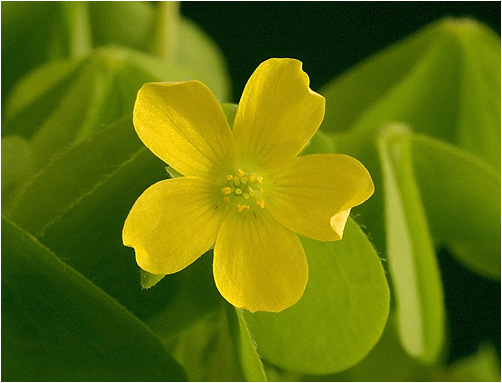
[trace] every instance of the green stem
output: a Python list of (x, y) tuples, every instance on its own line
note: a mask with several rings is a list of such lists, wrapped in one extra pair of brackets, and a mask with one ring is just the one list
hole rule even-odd
[(179, 16), (179, 2), (175, 1), (163, 1), (158, 4), (156, 19), (155, 44), (154, 50), (156, 55), (166, 62), (174, 62), (176, 58), (177, 44), (177, 40), (180, 14)]
[(92, 50), (92, 39), (89, 15), (87, 2), (76, 1), (76, 2), (65, 1), (61, 3), (63, 18), (66, 23), (66, 30), (68, 34), (68, 39), (69, 57), (76, 58), (87, 56)]

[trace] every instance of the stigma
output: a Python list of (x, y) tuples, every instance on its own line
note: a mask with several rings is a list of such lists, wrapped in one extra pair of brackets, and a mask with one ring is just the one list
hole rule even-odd
[(221, 188), (223, 202), (227, 204), (233, 204), (236, 212), (241, 213), (252, 211), (254, 216), (256, 217), (255, 210), (265, 209), (265, 199), (263, 198), (265, 191), (263, 187), (264, 176), (238, 168), (235, 174), (227, 174), (225, 177), (225, 186)]

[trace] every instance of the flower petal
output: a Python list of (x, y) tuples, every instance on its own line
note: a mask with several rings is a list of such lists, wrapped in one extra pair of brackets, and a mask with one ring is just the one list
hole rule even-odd
[(286, 227), (303, 236), (322, 241), (332, 241), (341, 239), (343, 228), (349, 212), (344, 211), (360, 204), (369, 198), (373, 194), (374, 186), (371, 177), (366, 169), (360, 162), (353, 158), (342, 154), (315, 154), (297, 158), (286, 168), (270, 176), (274, 186), (267, 189), (266, 206), (271, 215)]
[(224, 161), (230, 154), (233, 147), (231, 131), (221, 108), (211, 91), (202, 83), (195, 81), (182, 82), (148, 83), (143, 86), (138, 93), (134, 108), (133, 119), (134, 125), (138, 135), (143, 142), (153, 153), (180, 173), (186, 175), (197, 175), (201, 176), (220, 167)]
[(196, 177), (182, 177), (158, 182), (147, 189), (137, 200), (130, 211), (123, 228), (123, 244), (134, 248), (136, 253), (136, 261), (141, 268), (151, 273), (158, 274), (170, 274), (181, 270), (193, 262), (214, 244), (223, 216), (223, 210), (212, 198), (212, 193), (214, 186), (204, 179)]
[(226, 218), (220, 230), (215, 244), (213, 270), (216, 284), (223, 297), (236, 307), (244, 308), (252, 312), (259, 311), (265, 311), (278, 312), (294, 304), (301, 298), (307, 282), (308, 274), (308, 268), (305, 254), (297, 235), (290, 231), (266, 214), (251, 215), (236, 213), (231, 213)]
[(248, 161), (251, 165), (266, 167), (271, 165), (280, 166), (280, 162), (291, 160), (301, 151), (317, 130), (321, 123), (324, 115), (325, 98), (309, 89), (309, 77), (302, 69), (302, 63), (294, 59), (269, 59), (261, 64), (252, 75), (246, 85), (239, 103), (233, 129), (236, 146), (243, 159)]
[(339, 238), (337, 239), (342, 239), (345, 226), (347, 220), (349, 216), (351, 209), (352, 208), (349, 208), (342, 211), (331, 217), (331, 218), (330, 222), (331, 226), (338, 236)]

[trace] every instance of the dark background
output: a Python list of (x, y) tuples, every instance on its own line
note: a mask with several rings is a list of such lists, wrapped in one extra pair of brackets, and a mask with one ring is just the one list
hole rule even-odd
[(317, 90), (331, 79), (365, 58), (418, 30), (433, 21), (445, 17), (472, 17), (487, 24), (500, 35), (501, 2), (280, 2), (228, 2), (181, 2), (181, 13), (196, 22), (218, 45), (224, 54), (233, 83), (233, 101), (237, 102), (248, 77), (261, 62), (271, 57), (290, 57), (300, 59), (311, 79), (311, 87)]
[[(333, 78), (374, 53), (398, 41), (434, 21), (444, 17), (471, 17), (484, 22), (500, 35), (501, 11), (501, 2), (244, 2), (181, 2), (181, 13), (196, 22), (217, 44), (225, 56), (233, 86), (233, 101), (237, 103), (248, 77), (261, 62), (271, 57), (293, 57), (301, 60), (311, 80), (311, 87), (316, 90)], [(492, 282), (477, 276), (456, 262), (445, 248), (438, 253), (443, 279), (448, 319), (450, 346), (447, 360), (452, 361), (476, 351), (480, 342), (486, 340), (495, 345), (500, 355), (500, 282)]]

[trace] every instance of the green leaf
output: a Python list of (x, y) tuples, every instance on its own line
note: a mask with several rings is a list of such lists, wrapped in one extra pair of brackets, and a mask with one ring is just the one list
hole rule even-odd
[(495, 347), (485, 344), (481, 344), (478, 351), (474, 354), (461, 359), (444, 369), (437, 372), (432, 380), (439, 381), (464, 382), (497, 382), (501, 380), (500, 367), (500, 360)]
[(1, 4), (2, 59), (3, 68), (2, 73), (2, 107), (8, 94), (16, 82), (26, 73), (49, 58), (48, 45), (53, 29), (53, 25), (58, 22), (58, 9), (59, 5), (55, 2), (6, 2)]
[(407, 129), (400, 125), (392, 125), (383, 129), (378, 141), (378, 146), (383, 173), (387, 250), (389, 269), (395, 293), (398, 327), (401, 342), (408, 353), (426, 363), (433, 363), (438, 357), (444, 343), (444, 312), (443, 295), (439, 271), (432, 241), (417, 185), (414, 177), (409, 135)]
[(30, 139), (33, 149), (35, 165), (40, 168), (47, 164), (53, 155), (76, 143), (84, 140), (99, 131), (106, 125), (132, 112), (137, 92), (144, 82), (166, 80), (185, 80), (193, 78), (192, 74), (181, 68), (166, 64), (148, 56), (135, 51), (114, 47), (97, 49), (91, 56), (81, 60), (50, 63), (27, 76), (16, 88), (9, 102), (5, 127), (5, 133), (16, 133)]
[(500, 279), (501, 263), (500, 253), (501, 209), (500, 199), (501, 187), (500, 174), (484, 161), (458, 148), (422, 135), (415, 134), (410, 136), (414, 170), (434, 238), (439, 242), (450, 246), (454, 255), (466, 266), (486, 277)]
[(124, 247), (121, 240), (122, 226), (129, 210), (138, 196), (150, 185), (166, 177), (163, 163), (146, 149), (136, 135), (129, 116), (121, 121), (105, 129), (90, 140), (77, 145), (60, 156), (35, 176), (18, 197), (9, 214), (10, 218), (53, 250), (63, 259), (124, 304), (130, 309), (139, 310), (141, 301), (156, 294), (141, 293), (138, 268), (135, 263), (132, 249)]
[(320, 242), (308, 239), (301, 239), (309, 261), (309, 280), (304, 294), (298, 303), (280, 313), (253, 313), (245, 312), (244, 316), (257, 345), (257, 351), (265, 360), (287, 370), (313, 374), (325, 374), (344, 370), (358, 363), (372, 348), (381, 336), (387, 319), (389, 308), (389, 290), (381, 263), (373, 247), (356, 223), (349, 219), (346, 226), (343, 240), (335, 242)]
[(68, 208), (72, 208), (109, 179), (116, 171), (125, 166), (136, 156), (141, 156), (140, 152), (145, 151), (131, 124), (131, 117), (127, 117), (106, 129), (94, 138), (75, 147), (58, 158), (36, 175), (28, 186), (17, 199), (9, 216), (13, 220), (26, 230), (38, 237), (43, 237), (48, 228), (64, 216)]
[(401, 346), (396, 326), (396, 316), (394, 311), (390, 316), (386, 327), (382, 336), (377, 344), (365, 358), (360, 363), (345, 371), (322, 380), (326, 381), (367, 382), (373, 381), (378, 382), (389, 382), (393, 381), (397, 382), (420, 381), (430, 381), (430, 377), (428, 373), (431, 369), (421, 364), (406, 353)]
[(25, 381), (136, 381), (185, 380), (184, 372), (147, 328), (135, 317), (70, 267), (62, 262), (32, 237), (9, 221), (2, 218), (2, 378), (6, 380)]
[[(211, 265), (203, 257), (184, 271), (163, 279), (154, 289), (142, 290), (140, 283), (140, 272), (134, 257), (134, 250), (122, 245), (122, 228), (128, 213), (137, 198), (152, 184), (166, 178), (165, 164), (146, 149), (137, 136), (132, 125), (131, 118), (127, 117), (105, 129), (91, 139), (75, 146), (60, 156), (35, 176), (18, 198), (10, 214), (10, 218), (34, 235), (60, 257), (119, 301), (141, 318), (149, 317), (158, 312), (163, 312), (162, 320), (172, 333), (177, 331), (203, 315), (221, 300), (213, 281)], [(204, 264), (205, 268), (195, 266)]]
[[(4, 60), (4, 67), (10, 69), (2, 74), (2, 105), (16, 82), (26, 74), (49, 59), (63, 59), (68, 57), (69, 35), (60, 27), (68, 22), (64, 18), (63, 5), (49, 2), (26, 3), (20, 2), (2, 3), (2, 48)], [(146, 2), (91, 2), (87, 5), (93, 43), (97, 47), (105, 45), (120, 45), (151, 53), (156, 6)], [(180, 18), (178, 40), (175, 44), (178, 48), (176, 65), (185, 67), (184, 69), (197, 74), (194, 78), (201, 80), (211, 88), (219, 99), (226, 100), (230, 98), (229, 78), (223, 56), (217, 47), (200, 28), (187, 19)], [(170, 79), (163, 77), (162, 81)]]
[(145, 48), (151, 38), (153, 31), (153, 20), (155, 12), (155, 8), (149, 3), (134, 1), (120, 3), (112, 2), (89, 2), (89, 11), (92, 30), (93, 40), (96, 46), (111, 45), (109, 44), (131, 47), (140, 50)]
[(186, 370), (190, 381), (243, 381), (245, 380), (240, 367), (238, 353), (229, 332), (229, 319), (228, 314), (230, 310), (226, 310), (222, 303), (218, 310), (214, 310), (188, 327), (182, 332), (178, 333), (176, 337), (165, 343), (165, 347), (169, 350)]
[(320, 91), (327, 99), (326, 117), (322, 126), (323, 131), (347, 133), (350, 129), (350, 134), (340, 134), (341, 147), (353, 154), (364, 151), (369, 143), (368, 137), (373, 137), (381, 125), (397, 120), (413, 127), (415, 131), (427, 134), (465, 149), (486, 159), (495, 167), (500, 168), (500, 39), (494, 32), (474, 20), (449, 18), (434, 23), (406, 39), (370, 58), (335, 80)]
[(223, 55), (217, 45), (206, 35), (204, 31), (191, 21), (187, 19), (181, 18), (178, 45), (178, 52), (176, 56), (176, 63), (193, 71), (201, 81), (205, 83), (213, 92), (220, 102), (231, 100), (230, 78)]
[(1, 155), (2, 159), (1, 163), (2, 169), (2, 208), (4, 212), (8, 210), (14, 199), (25, 184), (32, 176), (34, 172), (32, 160), (32, 154), (30, 145), (24, 138), (17, 136), (8, 136), (1, 139)]
[[(153, 52), (152, 36), (155, 28), (155, 21), (158, 4), (150, 4), (146, 2), (93, 2), (89, 5), (93, 35), (97, 45), (117, 44), (129, 46), (151, 53)], [(177, 41), (170, 42), (175, 46), (174, 63), (189, 70), (194, 73), (195, 78), (205, 83), (214, 93), (220, 101), (230, 100), (230, 80), (223, 55), (216, 44), (211, 40), (203, 30), (190, 20), (179, 16), (178, 25)]]

